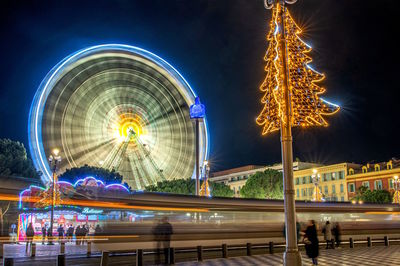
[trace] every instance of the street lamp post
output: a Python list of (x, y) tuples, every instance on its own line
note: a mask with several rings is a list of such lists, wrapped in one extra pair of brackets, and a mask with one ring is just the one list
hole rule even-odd
[(200, 166), (199, 164), (200, 160), (199, 141), (200, 122), (204, 119), (205, 115), (205, 107), (200, 101), (199, 97), (195, 97), (195, 102), (194, 104), (190, 106), (190, 118), (195, 121), (196, 147), (196, 153), (195, 172), (196, 176), (195, 191), (195, 195), (197, 196), (199, 195), (200, 187)]
[(400, 196), (399, 189), (400, 181), (398, 176), (396, 176), (398, 175), (394, 176), (394, 189), (395, 191), (393, 197), (393, 203), (395, 203), (399, 204), (400, 202)]
[(208, 161), (204, 161), (204, 163), (202, 169), (203, 185), (201, 186), (200, 195), (203, 196), (210, 196), (210, 191), (209, 187), (208, 180), (210, 169), (209, 163)]
[(59, 164), (61, 161), (61, 156), (59, 156), (59, 151), (58, 149), (54, 149), (49, 157), (49, 164), (52, 171), (52, 189), (51, 198), (52, 196), (51, 203), (51, 217), (50, 226), (48, 234), (49, 240), (49, 245), (53, 245), (53, 230), (54, 216), (54, 212), (56, 193), (57, 173), (57, 168)]
[(320, 193), (319, 187), (320, 175), (316, 173), (318, 172), (317, 169), (313, 169), (313, 172), (312, 179), (315, 186), (313, 198), (313, 201), (317, 202), (321, 202), (322, 200), (321, 191)]

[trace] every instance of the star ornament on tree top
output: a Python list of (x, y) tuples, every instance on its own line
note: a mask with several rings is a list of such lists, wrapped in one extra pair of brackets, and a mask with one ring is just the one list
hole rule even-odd
[[(289, 106), (290, 112), (290, 119), (288, 119), (292, 126), (300, 126), (304, 127), (313, 126), (329, 126), (323, 116), (331, 115), (339, 111), (340, 107), (323, 99), (319, 95), (324, 93), (325, 89), (316, 84), (326, 77), (308, 65), (312, 60), (308, 53), (313, 49), (300, 39), (301, 29), (293, 20), (284, 4), (292, 4), (298, 0), (281, 0), (282, 4), (272, 0), (264, 0), (265, 8), (273, 8), (273, 13), (267, 38), (269, 45), (264, 59), (266, 62), (265, 70), (267, 74), (260, 88), (264, 95), (260, 102), (265, 106), (255, 121), (259, 124), (263, 126), (263, 135), (280, 129), (285, 120), (285, 108), (284, 91), (286, 87), (290, 96)], [(287, 85), (284, 77), (287, 74)], [(280, 48), (285, 46), (285, 52)], [(280, 44), (284, 41), (284, 46)]]

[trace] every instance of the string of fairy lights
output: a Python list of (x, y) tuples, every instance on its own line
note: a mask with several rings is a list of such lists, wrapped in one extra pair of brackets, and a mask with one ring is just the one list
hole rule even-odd
[[(266, 76), (260, 88), (264, 95), (260, 101), (264, 106), (256, 121), (258, 124), (263, 126), (263, 135), (280, 129), (281, 125), (285, 121), (284, 117), (285, 113), (284, 94), (285, 83), (284, 75), (288, 75), (288, 89), (290, 96), (290, 105), (291, 114), (290, 118), (291, 126), (300, 126), (304, 127), (313, 126), (329, 126), (323, 116), (331, 115), (339, 111), (340, 107), (323, 99), (319, 95), (325, 93), (325, 89), (317, 84), (326, 77), (312, 68), (309, 64), (312, 60), (308, 54), (313, 49), (300, 38), (302, 31), (292, 18), (287, 8), (283, 5), (277, 3), (273, 5), (273, 12), (269, 31), (266, 38), (269, 44), (266, 54), (264, 58), (266, 62), (265, 68)], [(286, 73), (284, 73), (284, 60), (286, 60), (287, 69)], [(283, 40), (285, 44), (285, 52), (280, 44)], [(278, 26), (283, 24), (285, 32)]]

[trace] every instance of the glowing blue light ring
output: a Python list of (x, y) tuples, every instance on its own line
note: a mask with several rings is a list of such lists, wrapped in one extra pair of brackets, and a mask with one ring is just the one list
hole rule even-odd
[[(43, 174), (41, 178), (44, 183), (47, 183), (52, 180), (52, 174), (44, 151), (42, 139), (42, 118), (45, 105), (47, 98), (51, 91), (59, 76), (68, 65), (80, 59), (93, 53), (110, 50), (119, 50), (139, 55), (149, 60), (159, 66), (164, 70), (181, 85), (181, 88), (187, 89), (188, 87), (190, 95), (188, 95), (192, 101), (189, 106), (194, 103), (194, 100), (197, 95), (182, 75), (172, 66), (168, 62), (156, 55), (148, 51), (138, 47), (121, 44), (104, 44), (86, 48), (78, 51), (66, 57), (55, 66), (49, 72), (42, 81), (34, 97), (29, 114), (28, 135), (29, 133), (29, 147), (34, 164), (37, 169), (42, 171)], [(206, 160), (208, 159), (209, 151), (209, 132), (206, 117), (204, 117), (205, 139), (205, 150), (202, 157)]]

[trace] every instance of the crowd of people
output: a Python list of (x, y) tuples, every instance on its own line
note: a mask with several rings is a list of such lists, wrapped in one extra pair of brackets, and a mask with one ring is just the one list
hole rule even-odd
[[(72, 242), (75, 235), (75, 242), (77, 246), (83, 244), (87, 236), (94, 236), (102, 234), (102, 229), (98, 223), (96, 226), (92, 225), (79, 225), (75, 227), (71, 224), (65, 227), (61, 223), (57, 229), (57, 236), (59, 241), (63, 241), (65, 238), (67, 242)], [(43, 225), (41, 229), (42, 243), (43, 244), (48, 241), (50, 241), (50, 237), (54, 237), (56, 235), (52, 236), (51, 232), (47, 225)], [(32, 242), (35, 232), (32, 223), (29, 224), (26, 230), (27, 241), (26, 246), (26, 250), (28, 250), (28, 247)]]
[[(317, 225), (314, 220), (310, 220), (306, 228), (303, 232), (299, 232), (303, 239), (301, 241), (304, 243), (306, 251), (307, 256), (312, 259), (313, 265), (318, 265), (319, 247), (318, 230)], [(340, 248), (341, 236), (341, 228), (339, 223), (335, 223), (334, 228), (328, 220), (325, 224), (321, 232), (323, 235), (326, 242), (326, 249), (332, 248), (332, 249), (336, 248)], [(298, 240), (300, 238), (298, 232)]]

